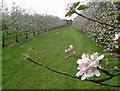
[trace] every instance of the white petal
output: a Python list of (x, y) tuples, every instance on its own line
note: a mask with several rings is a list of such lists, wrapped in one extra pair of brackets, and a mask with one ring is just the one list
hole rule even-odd
[(83, 59), (79, 59), (77, 62), (77, 64), (81, 64), (83, 61)]
[(77, 78), (78, 77), (84, 73), (85, 72), (80, 71), (76, 73)]
[(102, 55), (100, 56), (95, 60), (100, 60), (104, 58), (104, 55)]
[(86, 73), (84, 73), (81, 78), (81, 80), (87, 79), (85, 78), (87, 77)]
[(118, 37), (120, 37), (120, 31), (118, 34)]
[(115, 34), (115, 39), (119, 39), (119, 35), (117, 34)]
[(93, 60), (93, 55), (90, 55), (91, 60)]
[(97, 70), (94, 71), (95, 76), (99, 77), (100, 76), (100, 72)]
[(98, 53), (96, 51), (94, 54), (90, 56), (92, 60), (96, 60), (97, 56), (98, 58)]
[(93, 71), (89, 70), (87, 73), (87, 77), (92, 77), (94, 75)]
[(86, 53), (86, 58), (89, 59), (89, 55), (87, 54)]
[(81, 58), (84, 59), (86, 59), (86, 57), (85, 53), (83, 54), (82, 54)]

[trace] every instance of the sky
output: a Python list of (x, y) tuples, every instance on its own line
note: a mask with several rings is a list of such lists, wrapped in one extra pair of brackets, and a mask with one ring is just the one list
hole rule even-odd
[(61, 18), (62, 19), (75, 19), (73, 18), (77, 16), (75, 14), (70, 17), (65, 17), (66, 11), (67, 13), (66, 8), (68, 4), (68, 3), (72, 2), (71, 3), (79, 1), (81, 2), (85, 2), (88, 0), (3, 0), (6, 5), (6, 6), (11, 7), (13, 1), (14, 3), (15, 1), (16, 5), (18, 5), (23, 8), (30, 9), (32, 10), (30, 11), (34, 11), (38, 14), (44, 14), (57, 16)]

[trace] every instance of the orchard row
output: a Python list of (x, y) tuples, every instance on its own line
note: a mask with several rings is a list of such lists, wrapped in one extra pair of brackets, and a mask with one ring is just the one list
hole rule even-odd
[(34, 12), (35, 13), (31, 13), (31, 11), (29, 10), (23, 9), (15, 4), (16, 3), (13, 3), (11, 11), (7, 6), (4, 5), (3, 7), (2, 14), (2, 23), (1, 30), (3, 30), (2, 35), (3, 33), (3, 45), (4, 47), (4, 42), (9, 41), (15, 39), (17, 43), (19, 40), (19, 38), (25, 36), (26, 38), (26, 40), (31, 33), (34, 37), (36, 34), (40, 34), (38, 33), (43, 32), (51, 30), (65, 25), (67, 23), (63, 20), (62, 20), (59, 18), (55, 16), (47, 15), (41, 15)]
[[(115, 36), (115, 34), (119, 33), (120, 31), (120, 29), (114, 28), (107, 26), (99, 24), (95, 22), (93, 22), (79, 16), (78, 16), (74, 19), (73, 23), (74, 27), (78, 29), (82, 32), (89, 36), (89, 37), (99, 45), (105, 49), (105, 51), (114, 52), (120, 52), (119, 50), (120, 46), (118, 42), (118, 44), (115, 44), (113, 40)], [(90, 6), (88, 9), (81, 11), (82, 14), (92, 19), (100, 21), (100, 22), (116, 26), (120, 26), (120, 4), (119, 2), (109, 3), (111, 2), (101, 3), (103, 2), (99, 3), (92, 2), (91, 4), (90, 2), (88, 6)]]

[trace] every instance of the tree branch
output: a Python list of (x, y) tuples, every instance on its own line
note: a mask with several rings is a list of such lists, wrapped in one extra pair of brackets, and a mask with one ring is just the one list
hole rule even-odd
[(109, 24), (103, 23), (99, 21), (89, 18), (77, 12), (75, 12), (76, 14), (82, 17), (91, 21), (96, 22), (103, 25), (110, 26), (111, 27), (120, 29), (120, 27), (114, 26)]
[(99, 67), (96, 68), (100, 70), (107, 75), (112, 76), (114, 75), (104, 70), (99, 68)]
[[(81, 77), (78, 77), (67, 73), (58, 71), (47, 66), (32, 59), (28, 57), (26, 59), (34, 63), (44, 67), (54, 72), (65, 75), (69, 76), (73, 78), (81, 79)], [(108, 78), (102, 79), (93, 79), (95, 80), (90, 79), (86, 79), (84, 80), (92, 82), (106, 86), (113, 87), (120, 87), (120, 86), (112, 85), (101, 83), (102, 82), (109, 79), (114, 78), (112, 77), (116, 76), (120, 74), (120, 72), (117, 73), (113, 75), (111, 75), (113, 76)]]

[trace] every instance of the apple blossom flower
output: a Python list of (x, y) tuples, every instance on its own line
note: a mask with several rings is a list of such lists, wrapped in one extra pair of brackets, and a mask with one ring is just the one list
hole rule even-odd
[(69, 3), (66, 9), (66, 11), (70, 11), (72, 6), (74, 5), (71, 3)]
[(117, 34), (115, 34), (115, 38), (113, 39), (115, 44), (118, 44), (118, 41), (120, 37), (120, 32)]
[(78, 76), (78, 77), (82, 75), (81, 80), (87, 79), (85, 78), (87, 77), (91, 77), (95, 75), (97, 77), (101, 76), (100, 75), (100, 73), (97, 69), (98, 66), (99, 68), (99, 60), (100, 60), (104, 58), (104, 55), (100, 55), (99, 57), (97, 52), (93, 53), (95, 54), (90, 55), (90, 58), (89, 55), (84, 53), (85, 54), (82, 54), (81, 58), (83, 59), (78, 59), (77, 62), (79, 65), (79, 67), (77, 69), (81, 71), (77, 72), (76, 76)]
[(81, 80), (82, 80), (86, 79), (87, 75), (88, 69), (84, 67), (85, 68), (83, 68), (78, 72), (77, 72), (76, 76), (80, 77), (78, 76), (82, 75)]
[[(74, 8), (72, 3), (69, 3), (67, 6), (66, 11), (70, 11), (68, 12), (72, 11), (71, 12), (76, 10), (74, 9), (76, 8)], [(69, 17), (73, 15), (71, 14), (70, 14)]]
[(114, 43), (117, 44), (118, 44), (118, 40), (114, 40)]
[(90, 56), (91, 58), (91, 60), (96, 61), (100, 62), (98, 61), (104, 58), (104, 55), (98, 56), (98, 53), (96, 51), (94, 54)]

